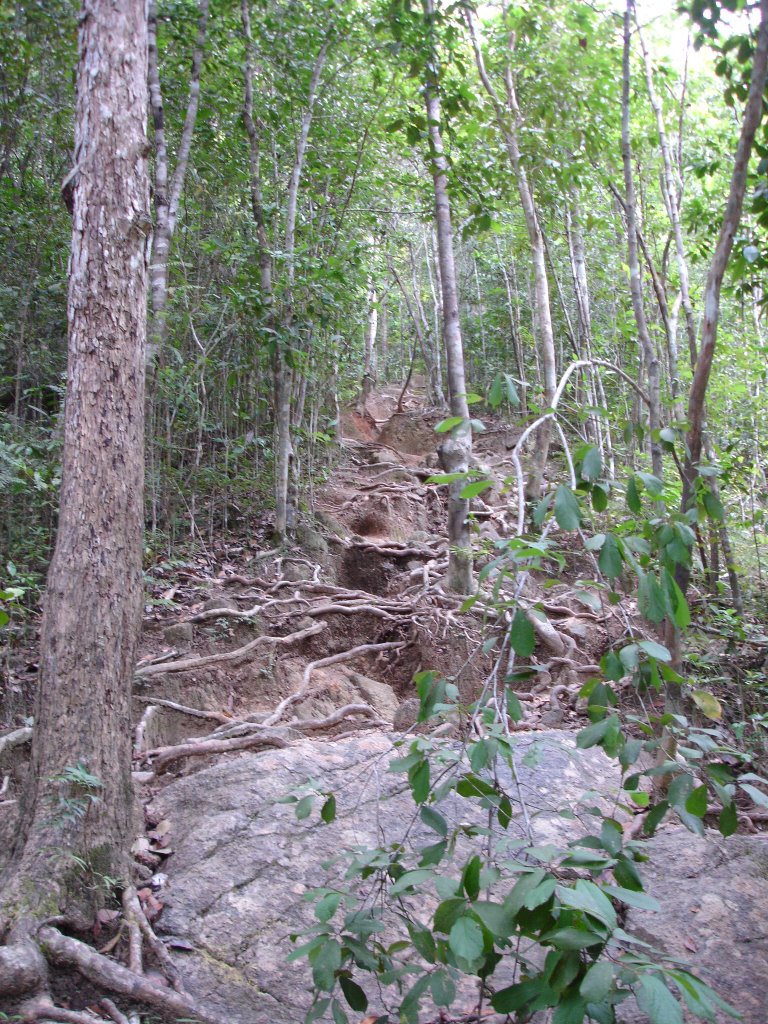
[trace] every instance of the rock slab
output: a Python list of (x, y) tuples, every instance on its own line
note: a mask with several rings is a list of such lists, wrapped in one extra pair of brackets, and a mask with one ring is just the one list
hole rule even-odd
[[(398, 841), (415, 814), (403, 777), (386, 771), (394, 750), (391, 737), (374, 732), (338, 741), (301, 741), (285, 749), (242, 755), (172, 782), (155, 798), (154, 814), (171, 819), (175, 851), (166, 866), (171, 881), (159, 931), (178, 940), (186, 951), (172, 951), (191, 994), (228, 1024), (294, 1024), (302, 1020), (311, 1001), (311, 980), (306, 962), (286, 963), (293, 946), (290, 936), (315, 924), (313, 905), (304, 894), (342, 874), (343, 866), (323, 868), (343, 850)], [(648, 890), (662, 903), (662, 914), (633, 912), (625, 928), (670, 954), (687, 960), (692, 968), (743, 1012), (745, 1024), (765, 1024), (768, 1019), (768, 845), (755, 838), (700, 841), (686, 832), (671, 831), (653, 840)], [(520, 736), (518, 774), (536, 843), (564, 843), (583, 831), (579, 824), (558, 814), (562, 806), (573, 808), (587, 791), (587, 804), (612, 797), (620, 781), (615, 767), (599, 750), (576, 751), (573, 735), (557, 731)], [(330, 826), (319, 822), (318, 804), (309, 819), (297, 821), (293, 807), (276, 801), (312, 781), (322, 790), (336, 793), (339, 814)], [(474, 805), (452, 796), (439, 809), (454, 822), (471, 820)], [(622, 1020), (639, 1024), (648, 1018), (625, 1003)], [(510, 827), (513, 836), (526, 836), (524, 816), (519, 814)], [(410, 838), (435, 841), (418, 822)], [(458, 861), (466, 860), (467, 848), (458, 850)]]

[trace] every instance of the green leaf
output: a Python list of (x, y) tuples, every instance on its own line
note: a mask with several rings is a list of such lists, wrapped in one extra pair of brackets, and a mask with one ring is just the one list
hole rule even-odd
[(647, 491), (651, 497), (660, 498), (663, 492), (663, 481), (651, 474), (642, 472), (638, 472), (636, 475), (643, 483)]
[(343, 975), (339, 979), (339, 983), (345, 998), (351, 1009), (360, 1012), (366, 1011), (368, 1004), (368, 999), (363, 989), (351, 979)]
[(556, 520), (561, 529), (568, 531), (576, 530), (580, 527), (581, 521), (580, 511), (577, 499), (571, 490), (564, 485), (560, 485), (556, 490), (554, 505), (554, 512)]
[(584, 456), (581, 466), (581, 475), (583, 479), (590, 481), (595, 481), (600, 477), (602, 470), (602, 459), (598, 448), (592, 445)]
[(544, 980), (539, 977), (510, 986), (495, 993), (491, 1000), (491, 1005), (497, 1012), (510, 1014), (524, 1007), (541, 994), (545, 986)]
[(504, 390), (503, 381), (501, 373), (497, 373), (493, 381), (488, 394), (488, 402), (495, 411), (504, 399)]
[(446, 819), (438, 812), (431, 807), (425, 805), (421, 807), (420, 816), (425, 825), (443, 837), (446, 837), (448, 833), (448, 825)]
[(661, 979), (654, 975), (645, 974), (641, 978), (635, 990), (638, 1007), (648, 1015), (651, 1024), (683, 1024), (682, 1008)]
[(535, 648), (536, 642), (535, 631), (525, 612), (518, 608), (513, 619), (510, 630), (510, 644), (517, 655), (521, 657), (530, 657)]
[(665, 568), (662, 574), (662, 584), (666, 593), (675, 623), (679, 628), (684, 629), (690, 624), (691, 620), (690, 611), (686, 599), (672, 574)]
[(473, 900), (478, 896), (480, 887), (480, 879), (481, 861), (479, 856), (475, 855), (470, 860), (465, 867), (462, 873), (461, 884), (468, 897)]
[(341, 966), (342, 960), (341, 947), (339, 943), (332, 939), (327, 939), (323, 944), (309, 953), (309, 959), (311, 966), (315, 987), (323, 991), (332, 991), (335, 983), (335, 973)]
[(332, 1013), (334, 1024), (349, 1024), (349, 1020), (340, 1003), (334, 999), (331, 1005)]
[(431, 977), (430, 986), (432, 997), (436, 1006), (443, 1007), (450, 1007), (454, 1000), (456, 995), (455, 985), (447, 971), (441, 970), (434, 973)]
[(573, 927), (567, 927), (544, 934), (541, 939), (557, 949), (566, 950), (582, 950), (605, 942), (605, 937), (590, 930)]
[(332, 793), (322, 805), (321, 812), (321, 818), (324, 822), (329, 823), (334, 822), (336, 815), (336, 798)]
[(707, 811), (707, 799), (708, 791), (706, 785), (701, 785), (692, 790), (685, 802), (685, 808), (688, 813), (703, 819)]
[(728, 837), (732, 835), (737, 831), (738, 825), (738, 817), (735, 804), (732, 802), (722, 808), (718, 821), (718, 826), (719, 830), (724, 837)]
[(300, 820), (306, 819), (311, 813), (315, 797), (312, 795), (306, 795), (296, 804), (295, 810), (296, 818)]
[(472, 904), (472, 911), (479, 917), (483, 924), (493, 936), (499, 939), (505, 939), (515, 933), (515, 916), (506, 904), (501, 904), (490, 901), (478, 900)]
[(654, 573), (648, 573), (640, 579), (638, 587), (638, 607), (641, 613), (645, 618), (654, 623), (661, 623), (667, 615), (667, 603), (665, 595)]
[(579, 988), (580, 995), (588, 1002), (601, 1002), (608, 994), (613, 986), (614, 972), (613, 965), (604, 961), (593, 964), (586, 973)]
[(610, 579), (620, 576), (623, 568), (623, 560), (616, 537), (612, 534), (606, 534), (604, 543), (598, 557), (598, 565), (603, 574)]
[(331, 920), (338, 909), (342, 897), (341, 893), (332, 892), (325, 895), (315, 906), (315, 915), (320, 922), (325, 923)]
[(447, 842), (444, 840), (435, 844), (425, 847), (421, 851), (420, 866), (424, 867), (430, 865), (434, 865), (440, 862), (445, 854), (447, 849)]
[(434, 877), (434, 871), (430, 868), (417, 868), (405, 872), (395, 881), (390, 890), (390, 896), (394, 896), (420, 885), (424, 882), (430, 880)]
[(642, 503), (634, 476), (630, 476), (626, 486), (626, 503), (631, 512), (638, 516), (642, 511)]
[(552, 1017), (552, 1024), (583, 1024), (584, 1019), (586, 1012), (586, 1001), (576, 994), (572, 993), (562, 998), (561, 1002), (557, 1006)]
[(712, 720), (717, 721), (721, 720), (723, 711), (721, 703), (711, 692), (704, 690), (695, 690), (692, 694), (693, 701), (706, 717)]
[(480, 957), (483, 951), (484, 943), (481, 927), (476, 921), (466, 915), (458, 919), (451, 928), (449, 935), (449, 946), (455, 955), (469, 961), (473, 961)]
[(448, 432), (461, 424), (465, 422), (464, 418), (459, 416), (453, 416), (445, 419), (439, 422), (434, 428), (435, 432), (442, 433)]
[(739, 786), (752, 800), (757, 805), (768, 809), (768, 796), (754, 786), (743, 782), (739, 781)]
[(408, 931), (414, 947), (428, 963), (435, 963), (436, 957), (436, 946), (434, 938), (431, 931), (427, 928), (419, 926), (413, 922), (408, 925)]
[(651, 809), (647, 816), (643, 826), (643, 833), (648, 836), (652, 836), (655, 832), (658, 826), (664, 818), (669, 809), (669, 802), (664, 800)]
[(408, 778), (413, 798), (415, 803), (420, 804), (424, 803), (429, 795), (430, 789), (430, 768), (429, 761), (424, 757), (408, 771)]
[(608, 493), (606, 489), (607, 486), (599, 483), (593, 486), (591, 490), (591, 497), (593, 509), (599, 513), (605, 511), (608, 506)]
[(466, 900), (462, 897), (453, 897), (443, 901), (436, 909), (433, 922), (434, 931), (448, 934), (456, 921), (463, 913), (466, 907)]
[(494, 486), (494, 480), (482, 480), (478, 481), (474, 481), (463, 488), (460, 494), (460, 498), (467, 500), (477, 497), (480, 494)]
[(600, 921), (612, 929), (617, 926), (616, 913), (609, 899), (602, 890), (594, 883), (580, 879), (573, 887), (557, 886), (557, 896), (564, 905), (584, 912)]
[(659, 912), (661, 909), (659, 902), (651, 896), (643, 892), (630, 889), (620, 886), (608, 886), (606, 885), (602, 887), (604, 892), (611, 897), (635, 908), (655, 912)]
[(579, 731), (576, 738), (577, 747), (580, 749), (585, 749), (599, 744), (607, 732), (610, 726), (610, 718), (605, 718)]
[(671, 661), (671, 655), (668, 649), (664, 646), (654, 641), (646, 640), (638, 641), (638, 648), (640, 649), (650, 657), (666, 663)]

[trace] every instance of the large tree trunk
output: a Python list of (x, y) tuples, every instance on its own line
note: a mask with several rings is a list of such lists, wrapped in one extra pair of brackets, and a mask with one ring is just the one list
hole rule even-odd
[[(451, 413), (462, 420), (441, 447), (442, 468), (451, 473), (466, 473), (471, 466), (472, 436), (465, 378), (463, 346), (461, 335), (446, 160), (441, 133), (441, 111), (435, 65), (436, 57), (435, 51), (426, 69), (424, 95), (431, 147), (430, 166), (434, 184), (435, 210), (443, 316), (443, 328)], [(474, 587), (468, 501), (460, 496), (465, 484), (464, 479), (449, 484), (448, 530), (449, 554), (447, 585), (450, 590), (462, 594), (471, 593)], [(433, 0), (423, 0), (423, 7), (430, 31), (434, 12)]]
[(169, 165), (164, 122), (164, 109), (159, 71), (157, 33), (157, 0), (149, 0), (148, 14), (149, 28), (149, 94), (155, 137), (155, 171), (154, 196), (156, 219), (150, 267), (151, 305), (151, 318), (149, 332), (149, 352), (152, 357), (159, 355), (165, 342), (166, 334), (166, 311), (168, 296), (168, 267), (171, 244), (175, 230), (178, 209), (186, 175), (199, 102), (201, 69), (207, 29), (209, 0), (199, 0), (197, 34), (193, 54), (187, 108), (174, 172), (169, 181)]
[(60, 915), (81, 923), (92, 901), (104, 898), (105, 877), (125, 878), (132, 817), (130, 698), (142, 606), (143, 446), (148, 233), (150, 226), (145, 120), (147, 104), (147, 31), (144, 0), (86, 0), (80, 18), (75, 144), (74, 208), (68, 303), (69, 338), (62, 483), (57, 541), (49, 572), (41, 636), (40, 667), (31, 768), (11, 863), (0, 886), (4, 899), (0, 919)]

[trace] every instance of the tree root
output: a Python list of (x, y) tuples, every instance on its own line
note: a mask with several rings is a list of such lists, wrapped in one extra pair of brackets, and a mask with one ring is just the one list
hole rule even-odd
[(325, 627), (325, 623), (316, 623), (310, 627), (282, 637), (278, 636), (262, 636), (233, 651), (211, 655), (180, 660), (136, 669), (135, 676), (142, 678), (153, 675), (197, 669), (213, 664), (217, 664), (229, 662), (238, 662), (250, 656), (252, 652), (265, 645), (272, 644), (285, 646), (299, 642), (322, 631)]
[(347, 704), (321, 720), (293, 721), (281, 726), (268, 725), (264, 722), (232, 721), (231, 732), (239, 731), (243, 734), (217, 736), (215, 733), (206, 738), (189, 740), (177, 745), (153, 749), (143, 755), (144, 759), (151, 761), (156, 775), (162, 774), (173, 762), (189, 757), (203, 756), (262, 747), (284, 748), (305, 733), (316, 732), (333, 726), (353, 715), (363, 715), (372, 720), (364, 724), (369, 728), (374, 726), (387, 727), (389, 723), (377, 717), (375, 711), (368, 704)]
[[(165, 946), (152, 930), (141, 907), (135, 889), (128, 887), (123, 893), (123, 904), (130, 933), (139, 936), (138, 949), (132, 939), (130, 946), (130, 967), (125, 967), (77, 939), (67, 936), (49, 923), (40, 926), (35, 940), (28, 922), (22, 925), (6, 946), (0, 947), (0, 997), (16, 998), (21, 1021), (69, 1024), (129, 1024), (134, 1017), (126, 1016), (110, 998), (102, 998), (98, 1006), (105, 1016), (86, 1010), (73, 1010), (55, 1005), (48, 990), (48, 962), (60, 967), (73, 969), (101, 989), (115, 993), (174, 1018), (193, 1018), (201, 1024), (220, 1024), (219, 1020), (203, 1010), (183, 988), (178, 972)], [(141, 947), (143, 938), (171, 985), (162, 977), (154, 978), (143, 974)]]
[(64, 935), (57, 929), (47, 925), (40, 928), (39, 939), (42, 950), (56, 965), (74, 968), (94, 984), (174, 1016), (194, 1017), (205, 1024), (221, 1024), (218, 1020), (205, 1013), (186, 992), (163, 987), (152, 980), (101, 955), (90, 947), (76, 939)]
[(273, 713), (264, 721), (263, 725), (268, 727), (277, 723), (288, 708), (302, 700), (308, 691), (312, 674), (318, 668), (325, 667), (349, 660), (365, 653), (399, 650), (407, 646), (407, 641), (392, 642), (376, 644), (365, 644), (337, 654), (308, 663), (304, 670), (301, 686), (298, 691), (281, 701)]

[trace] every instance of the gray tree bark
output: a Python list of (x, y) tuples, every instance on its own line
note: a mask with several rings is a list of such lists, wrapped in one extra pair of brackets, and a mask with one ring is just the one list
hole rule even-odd
[(646, 367), (648, 380), (650, 445), (652, 468), (654, 475), (661, 479), (663, 475), (663, 463), (661, 446), (658, 434), (661, 422), (660, 383), (660, 365), (657, 353), (649, 332), (645, 312), (637, 233), (638, 227), (637, 207), (632, 168), (632, 157), (630, 141), (630, 53), (632, 14), (634, 9), (634, 0), (627, 0), (624, 18), (623, 74), (622, 79), (622, 127), (621, 131), (625, 189), (625, 209), (627, 225), (627, 239), (631, 297), (638, 336)]
[[(72, 240), (68, 301), (68, 371), (64, 421), (63, 469), (57, 542), (49, 570), (40, 643), (40, 672), (31, 767), (10, 867), (0, 886), (0, 935), (9, 915), (62, 915), (81, 925), (92, 903), (104, 898), (104, 876), (125, 878), (132, 816), (130, 697), (142, 608), (143, 448), (148, 235), (151, 228), (147, 160), (147, 29), (144, 0), (84, 0), (79, 25)], [(78, 772), (87, 769), (95, 782), (77, 782)]]
[(155, 168), (154, 197), (156, 218), (150, 266), (151, 316), (148, 353), (151, 360), (161, 352), (166, 339), (166, 310), (168, 298), (168, 267), (171, 245), (176, 225), (179, 205), (186, 175), (199, 103), (201, 70), (207, 29), (209, 0), (199, 0), (197, 34), (193, 53), (187, 109), (174, 171), (169, 180), (169, 163), (165, 133), (164, 110), (159, 70), (157, 35), (157, 0), (149, 0), (148, 15), (149, 49), (149, 96), (155, 136)]
[[(518, 130), (522, 122), (510, 60), (506, 61), (504, 74), (506, 105), (502, 103), (487, 73), (482, 52), (471, 13), (466, 10), (466, 21), (472, 42), (479, 75), (493, 106), (496, 120), (503, 137), (511, 167), (515, 176), (530, 243), (533, 272), (533, 299), (534, 323), (543, 387), (542, 404), (545, 410), (551, 406), (557, 386), (557, 365), (546, 264), (545, 241), (541, 230), (535, 199), (520, 152)], [(525, 490), (526, 504), (532, 508), (539, 501), (549, 453), (551, 422), (548, 418), (536, 431), (535, 446)], [(514, 51), (514, 37), (510, 32), (508, 41), (510, 54)]]
[[(463, 347), (461, 333), (446, 160), (441, 131), (441, 109), (436, 72), (437, 55), (433, 46), (431, 59), (425, 70), (424, 98), (431, 147), (430, 168), (433, 179), (440, 277), (443, 311), (443, 332), (451, 414), (462, 421), (441, 446), (441, 458), (446, 472), (465, 473), (471, 468), (472, 434), (466, 388)], [(468, 518), (469, 502), (460, 496), (466, 481), (459, 480), (449, 485), (448, 522), (449, 560), (447, 583), (448, 589), (461, 594), (471, 593), (474, 587), (471, 541)], [(434, 14), (434, 0), (422, 0), (428, 29), (431, 33)]]

